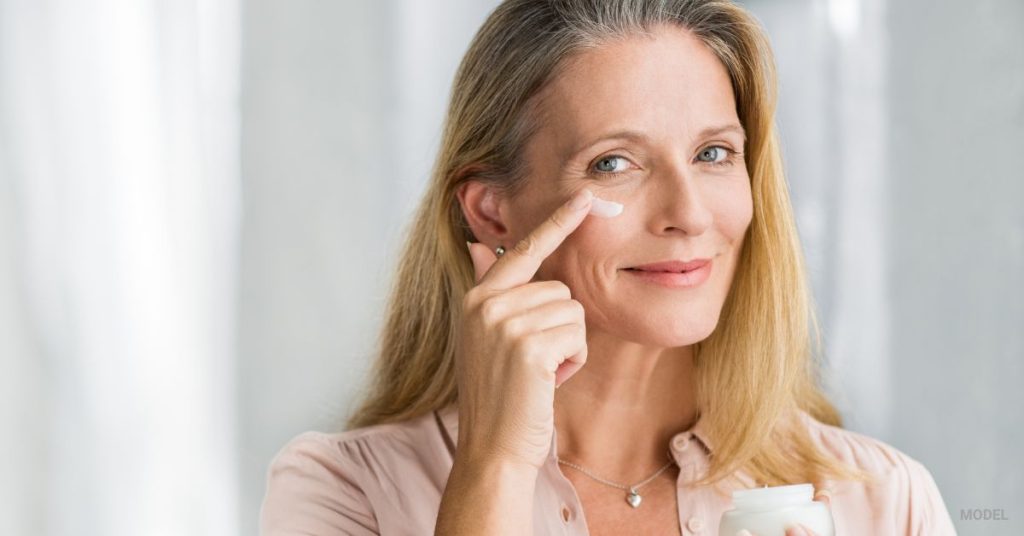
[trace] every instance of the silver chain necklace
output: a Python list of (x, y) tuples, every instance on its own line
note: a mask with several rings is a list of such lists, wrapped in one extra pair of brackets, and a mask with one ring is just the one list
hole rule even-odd
[[(556, 454), (555, 458), (558, 463), (567, 465), (581, 471), (592, 478), (607, 485), (628, 491), (626, 497), (626, 501), (632, 508), (638, 508), (643, 498), (637, 492), (638, 489), (655, 478), (675, 462), (671, 461), (645, 480), (633, 486), (627, 486), (609, 481), (595, 475), (589, 471), (578, 465), (562, 460)], [(671, 459), (671, 451), (667, 451), (670, 457)]]

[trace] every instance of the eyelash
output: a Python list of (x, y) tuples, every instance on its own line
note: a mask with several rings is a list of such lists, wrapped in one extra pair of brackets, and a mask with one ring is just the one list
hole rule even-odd
[[(726, 158), (719, 162), (705, 162), (715, 168), (726, 167), (734, 165), (736, 159), (741, 153), (733, 150), (721, 145), (712, 145), (701, 149), (698, 154), (708, 149), (717, 148), (724, 150), (727, 154)], [(617, 175), (625, 171), (598, 171), (593, 169), (596, 163), (606, 160), (616, 158), (626, 159), (624, 156), (616, 154), (608, 154), (610, 155), (600, 157), (592, 162), (589, 169), (592, 174), (607, 175)]]

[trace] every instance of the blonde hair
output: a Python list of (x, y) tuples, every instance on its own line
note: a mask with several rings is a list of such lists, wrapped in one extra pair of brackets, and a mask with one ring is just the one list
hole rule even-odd
[(696, 392), (703, 423), (715, 446), (707, 475), (695, 485), (715, 483), (740, 468), (765, 485), (818, 481), (823, 478), (866, 479), (868, 475), (821, 452), (794, 416), (798, 408), (824, 423), (841, 427), (840, 415), (819, 388), (819, 365), (811, 349), (820, 350), (821, 343), (788, 194), (774, 122), (777, 86), (773, 55), (767, 37), (756, 19), (742, 8), (725, 0), (506, 0), (492, 12), (474, 38), (456, 73), (439, 153), (426, 193), (411, 222), (393, 283), (372, 377), (361, 404), (348, 419), (347, 429), (414, 418), (457, 401), (455, 347), (462, 297), (474, 284), (474, 272), (465, 242), (474, 240), (455, 193), (466, 180), (481, 180), (514, 193), (530, 172), (520, 156), (526, 140), (540, 125), (537, 100), (569, 56), (617, 38), (647, 34), (658, 24), (673, 24), (691, 31), (718, 56), (730, 75), (739, 118), (747, 134), (745, 151), (755, 210), (716, 331), (695, 346)]

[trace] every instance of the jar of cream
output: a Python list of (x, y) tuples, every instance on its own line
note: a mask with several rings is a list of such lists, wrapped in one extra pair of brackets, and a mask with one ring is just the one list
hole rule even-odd
[(813, 500), (814, 486), (809, 483), (739, 490), (732, 492), (734, 509), (724, 512), (721, 518), (719, 528), (719, 536), (734, 536), (744, 529), (757, 536), (785, 536), (785, 531), (799, 523), (814, 531), (819, 536), (834, 536), (834, 526), (832, 517), (827, 504)]

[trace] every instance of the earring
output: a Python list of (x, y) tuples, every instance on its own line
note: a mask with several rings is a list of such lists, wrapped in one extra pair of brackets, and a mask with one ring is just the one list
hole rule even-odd
[(504, 254), (506, 250), (505, 250), (504, 246), (498, 245), (495, 251), (496, 255), (500, 257)]

